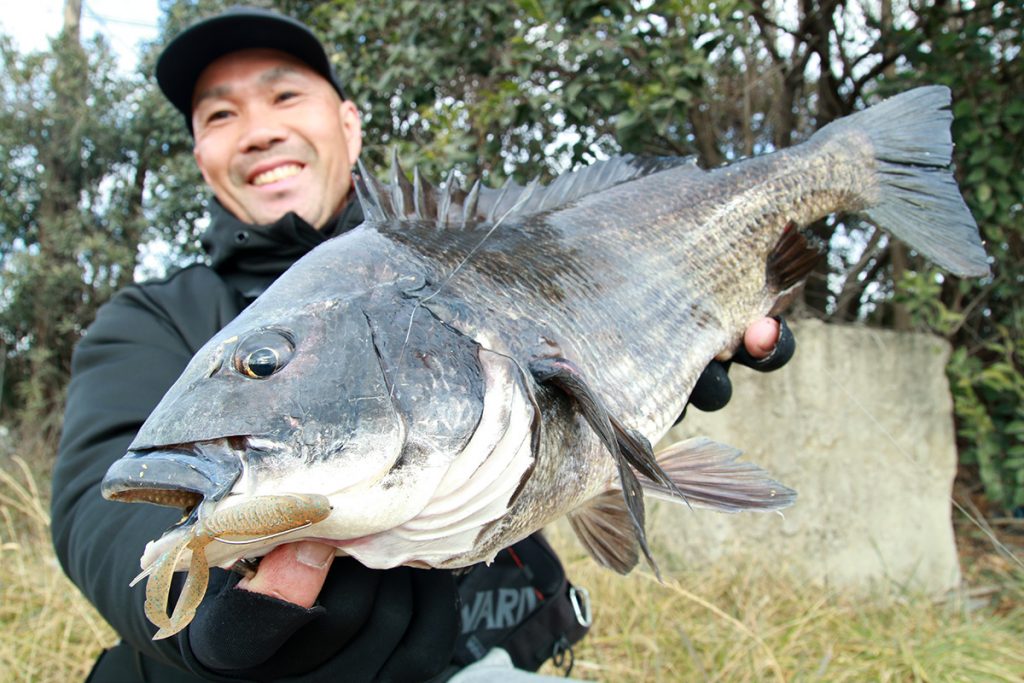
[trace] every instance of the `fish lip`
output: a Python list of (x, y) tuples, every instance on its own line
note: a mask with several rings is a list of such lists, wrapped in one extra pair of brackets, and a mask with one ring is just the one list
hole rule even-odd
[(238, 444), (236, 438), (163, 447), (128, 451), (125, 456), (114, 462), (108, 470), (101, 484), (101, 494), (108, 500), (126, 502), (147, 502), (160, 505), (189, 509), (203, 500), (217, 501), (229, 492), (243, 471), (244, 444)]

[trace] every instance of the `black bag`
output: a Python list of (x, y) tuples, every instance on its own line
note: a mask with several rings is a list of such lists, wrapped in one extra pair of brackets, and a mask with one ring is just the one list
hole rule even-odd
[(517, 668), (535, 671), (550, 657), (568, 676), (572, 666), (572, 646), (588, 632), (591, 622), (589, 596), (586, 590), (571, 585), (557, 556), (542, 534), (538, 533), (500, 552), (491, 565), (478, 565), (461, 578), (459, 588), (461, 603), (462, 631), (457, 641), (454, 662), (463, 667), (482, 658), (494, 646), (507, 650)]

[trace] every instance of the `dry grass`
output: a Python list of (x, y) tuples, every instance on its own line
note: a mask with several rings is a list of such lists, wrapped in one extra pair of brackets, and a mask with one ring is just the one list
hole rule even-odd
[(116, 642), (116, 636), (65, 576), (59, 566), (50, 542), (48, 484), (21, 459), (0, 456), (0, 550), (0, 673), (0, 681), (64, 682), (84, 680), (99, 652)]
[[(763, 567), (747, 567), (729, 574), (662, 572), (674, 575), (662, 585), (646, 571), (624, 578), (599, 570), (586, 556), (569, 552), (567, 564), (574, 581), (589, 588), (594, 603), (595, 625), (589, 637), (577, 647), (574, 677), (609, 681), (1024, 681), (1024, 576), (1008, 567), (998, 583), (987, 589), (984, 607), (967, 593), (939, 602), (922, 596), (890, 597), (873, 601), (833, 595)], [(558, 548), (572, 547), (556, 538)]]
[[(749, 568), (726, 575), (668, 572), (672, 577), (662, 586), (644, 571), (624, 579), (596, 567), (575, 545), (556, 538), (573, 579), (590, 590), (595, 608), (595, 625), (589, 637), (576, 647), (574, 677), (613, 681), (1024, 681), (1024, 573), (973, 539), (968, 529), (961, 536), (961, 545), (971, 550), (964, 559), (967, 583), (977, 589), (941, 603), (919, 597), (866, 601), (831, 595), (765, 568)], [(50, 546), (47, 474), (28, 467), (23, 459), (0, 453), (0, 681), (65, 682), (83, 679), (99, 651), (117, 638), (62, 574)]]

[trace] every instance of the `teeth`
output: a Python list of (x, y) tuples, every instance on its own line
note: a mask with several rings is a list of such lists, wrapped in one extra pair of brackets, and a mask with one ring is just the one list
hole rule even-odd
[(258, 175), (251, 181), (253, 185), (260, 186), (280, 180), (295, 175), (300, 172), (302, 167), (296, 164), (288, 164), (279, 166)]

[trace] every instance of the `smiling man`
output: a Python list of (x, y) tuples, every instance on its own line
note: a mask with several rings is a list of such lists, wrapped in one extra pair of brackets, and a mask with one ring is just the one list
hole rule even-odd
[[(214, 569), (206, 596), (189, 628), (169, 639), (153, 642), (155, 627), (144, 618), (144, 591), (130, 588), (143, 546), (177, 521), (178, 510), (108, 502), (98, 493), (104, 473), (125, 451), (144, 421), (196, 352), (295, 261), (322, 242), (359, 224), (363, 217), (352, 192), (352, 169), (362, 148), (358, 109), (346, 98), (321, 44), (305, 25), (265, 10), (238, 8), (200, 22), (178, 35), (165, 49), (157, 64), (157, 82), (193, 132), (195, 159), (216, 200), (210, 203), (211, 225), (202, 240), (211, 262), (179, 270), (164, 280), (127, 287), (102, 308), (75, 353), (59, 456), (53, 479), (53, 534), (58, 556), (67, 573), (121, 636), (121, 643), (101, 655), (90, 680), (168, 682), (262, 680), (423, 680), (442, 670), (452, 658), (459, 622), (456, 579), (450, 571), (401, 568), (384, 571), (367, 569), (350, 558), (334, 558), (334, 547), (312, 542), (285, 544), (266, 555), (251, 578)], [(793, 349), (774, 320), (765, 320), (749, 329), (745, 346), (762, 367), (781, 364)], [(695, 395), (710, 408), (728, 399), (728, 381), (721, 366), (713, 365)]]
[(325, 225), (345, 203), (350, 186), (351, 170), (361, 150), (361, 124), (354, 103), (342, 99), (329, 82), (299, 59), (277, 50), (255, 49), (236, 52), (217, 59), (203, 71), (195, 86), (191, 115), (195, 141), (194, 156), (204, 178), (224, 208), (245, 223), (270, 224), (291, 210), (313, 227)]
[(99, 495), (99, 481), (197, 350), (300, 257), (324, 241), (361, 223), (362, 215), (351, 191), (351, 171), (361, 149), (361, 128), (356, 106), (345, 98), (321, 44), (303, 24), (269, 11), (241, 8), (204, 20), (181, 33), (166, 47), (157, 64), (157, 81), (195, 137), (195, 159), (216, 200), (210, 203), (211, 223), (202, 241), (211, 262), (179, 270), (164, 280), (128, 287), (103, 307), (76, 350), (58, 462), (54, 474), (53, 537), (63, 568), (120, 635), (122, 642), (102, 655), (91, 676), (94, 681), (309, 680), (419, 680), (443, 669), (450, 660), (458, 629), (457, 594), (452, 572), (400, 568), (386, 572), (368, 569), (348, 558), (334, 558), (333, 547), (311, 542), (282, 545), (265, 557), (251, 578), (214, 569), (205, 600), (190, 628), (169, 639), (153, 642), (154, 627), (144, 618), (144, 590), (129, 588), (145, 544), (173, 524), (181, 511), (153, 506), (109, 503)]

